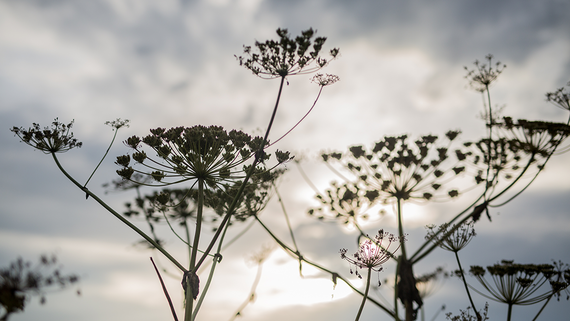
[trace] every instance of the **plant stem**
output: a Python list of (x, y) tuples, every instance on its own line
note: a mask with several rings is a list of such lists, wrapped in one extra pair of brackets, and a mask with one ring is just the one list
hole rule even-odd
[(210, 272), (206, 283), (204, 287), (201, 292), (200, 297), (196, 305), (195, 310), (193, 313), (193, 320), (195, 320), (196, 316), (207, 293), (213, 277), (217, 263), (221, 262), (222, 257), (221, 254), (222, 245), (229, 225), (226, 225), (225, 229), (222, 235), (218, 244), (218, 247), (216, 255), (214, 255), (213, 260), (212, 267), (210, 268)]
[[(203, 179), (198, 179), (198, 198), (197, 207), (196, 228), (194, 234), (194, 240), (193, 242), (190, 260), (189, 270), (192, 273), (196, 273), (195, 264), (198, 251), (199, 242), (201, 231), (202, 216), (204, 201), (203, 195), (204, 191), (204, 183)], [(188, 283), (185, 290), (187, 294), (186, 297), (185, 317), (185, 321), (190, 321), (194, 320), (196, 315), (197, 311), (193, 314), (192, 312), (193, 308), (195, 294), (191, 292), (193, 292), (192, 286)], [(192, 293), (189, 297), (188, 293)]]
[(462, 268), (458, 254), (458, 251), (454, 251), (455, 256), (457, 261), (462, 280), (466, 291), (471, 305), (476, 315), (478, 320), (481, 321), (481, 317), (478, 311), (475, 306), (471, 296), (470, 293), (468, 286), (465, 279), (464, 272)]
[(532, 321), (536, 321), (539, 316), (542, 312), (551, 299), (554, 294), (553, 292), (552, 296), (551, 294), (546, 301), (537, 314), (532, 320)]
[(513, 306), (510, 302), (508, 305), (508, 312), (507, 321), (511, 321), (512, 310), (512, 306)]
[(192, 251), (190, 259), (190, 264), (189, 271), (195, 271), (195, 266), (200, 236), (204, 201), (204, 182), (201, 178), (198, 181), (198, 199), (197, 208), (196, 227), (194, 235), (194, 239), (192, 247)]
[(153, 239), (121, 215), (114, 210), (92, 192), (80, 184), (64, 170), (56, 156), (53, 152), (52, 156), (58, 167), (62, 173), (80, 189), (84, 192), (90, 196), (108, 211), (121, 221), (151, 244), (183, 272), (187, 271), (185, 267), (181, 264), (173, 257), (160, 245)]
[(368, 269), (367, 278), (365, 291), (363, 297), (360, 307), (356, 316), (355, 321), (357, 321), (359, 320), (364, 307), (366, 301), (368, 296), (370, 284), (371, 270), (373, 269), (369, 268)]
[(285, 77), (282, 77), (276, 101), (272, 115), (265, 135), (263, 144), (257, 152), (256, 152), (254, 160), (241, 186), (232, 202), (228, 208), (228, 210), (216, 232), (207, 248), (193, 269), (193, 273), (198, 269), (210, 252), (221, 233), (224, 227), (228, 222), (235, 209), (239, 203), (239, 201), (247, 183), (252, 175), (254, 170), (260, 159), (271, 128), (275, 118), (283, 88), (285, 79)]
[[(285, 244), (271, 232), (263, 222), (256, 216), (254, 216), (257, 221), (284, 250), (291, 256), (301, 260), (306, 263), (324, 272), (328, 273), (332, 275), (336, 275), (336, 278), (342, 280), (346, 284), (355, 292), (361, 295), (365, 295), (361, 291), (356, 288), (347, 280), (339, 274), (325, 268), (320, 265), (309, 260), (304, 257), (299, 257), (295, 251)], [(395, 317), (394, 312), (388, 309), (381, 303), (372, 298), (368, 298), (368, 300), (380, 308), (388, 314), (393, 318)]]
[(402, 254), (403, 259), (407, 259), (404, 238), (403, 224), (402, 215), (401, 199), (397, 197), (397, 208), (398, 222), (398, 226), (399, 234), (401, 242), (400, 242)]
[(114, 131), (114, 134), (112, 140), (107, 149), (105, 153), (87, 180), (83, 187), (86, 187), (89, 182), (97, 170), (100, 166), (103, 161), (106, 157), (112, 146), (116, 138), (118, 132), (118, 128), (117, 127)]

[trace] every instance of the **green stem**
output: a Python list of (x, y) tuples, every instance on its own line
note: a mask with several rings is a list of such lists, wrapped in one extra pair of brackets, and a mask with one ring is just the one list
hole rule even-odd
[(63, 174), (80, 189), (88, 195), (90, 196), (108, 211), (151, 244), (183, 272), (187, 271), (182, 264), (181, 264), (173, 257), (160, 245), (153, 239), (114, 210), (92, 192), (83, 186), (67, 173), (61, 165), (54, 152), (52, 156), (58, 167)]
[(221, 262), (222, 257), (221, 255), (222, 245), (229, 225), (226, 225), (225, 229), (222, 235), (218, 244), (218, 248), (215, 256), (214, 254), (212, 266), (206, 283), (203, 289), (202, 289), (200, 297), (196, 305), (195, 310), (193, 313), (193, 320), (195, 320), (196, 316), (207, 293), (212, 280), (217, 263)]
[[(198, 196), (197, 207), (196, 228), (194, 234), (194, 238), (191, 253), (189, 269), (192, 273), (196, 273), (195, 264), (198, 250), (201, 228), (203, 207), (204, 203), (204, 183), (202, 179), (198, 179)], [(192, 313), (194, 301), (193, 297), (195, 296), (192, 292), (192, 287), (188, 284), (185, 290), (187, 294), (186, 298), (185, 317), (185, 321), (191, 321), (195, 319), (196, 313)], [(189, 298), (188, 293), (192, 293)]]
[(202, 216), (204, 203), (204, 183), (202, 179), (198, 179), (198, 197), (197, 208), (196, 227), (192, 249), (190, 261), (190, 266), (189, 270), (194, 271), (196, 261), (197, 253), (201, 231)]
[(368, 268), (367, 278), (365, 291), (363, 297), (360, 307), (356, 316), (355, 321), (357, 321), (359, 320), (365, 304), (368, 297), (369, 289), (370, 286), (371, 268)]

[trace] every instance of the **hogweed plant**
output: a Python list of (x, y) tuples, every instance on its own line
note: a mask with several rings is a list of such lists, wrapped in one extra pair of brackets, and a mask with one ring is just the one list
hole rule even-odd
[[(538, 265), (502, 264), (487, 270), (503, 289), (496, 289), (484, 278), (485, 270), (472, 267), (471, 273), (489, 293), (475, 289), (467, 283), (458, 254), (475, 236), (474, 226), (484, 212), (491, 219), (490, 210), (512, 201), (531, 184), (570, 134), (569, 123), (555, 123), (502, 117), (492, 106), (491, 89), (506, 66), (487, 56), (485, 63), (475, 62), (475, 70), (466, 69), (470, 86), (483, 95), (485, 136), (477, 141), (460, 142), (460, 130), (447, 131), (442, 137), (430, 134), (414, 138), (410, 135), (386, 136), (372, 145), (364, 144), (349, 147), (347, 152), (322, 152), (323, 163), (340, 178), (322, 193), (313, 186), (297, 158), (296, 163), (305, 179), (315, 190), (319, 204), (307, 212), (322, 221), (337, 221), (356, 227), (359, 250), (351, 257), (346, 249), (341, 249), (341, 258), (353, 265), (356, 276), (363, 278), (360, 270), (366, 269), (366, 280), (363, 291), (354, 285), (348, 277), (308, 258), (297, 241), (287, 211), (286, 198), (278, 192), (279, 178), (286, 173), (281, 165), (294, 158), (289, 152), (272, 149), (274, 145), (296, 128), (311, 112), (316, 105), (324, 88), (338, 82), (339, 76), (317, 73), (339, 55), (339, 49), (323, 50), (327, 38), (317, 36), (311, 28), (292, 38), (286, 29), (277, 29), (277, 39), (243, 47), (243, 54), (235, 56), (239, 64), (261, 79), (276, 79), (280, 81), (270, 119), (262, 136), (254, 137), (242, 131), (202, 125), (151, 129), (149, 135), (128, 137), (123, 141), (129, 150), (115, 159), (119, 179), (109, 185), (116, 190), (136, 189), (136, 197), (121, 214), (88, 188), (89, 182), (107, 155), (120, 129), (127, 127), (128, 122), (120, 119), (107, 123), (115, 131), (109, 147), (85, 183), (78, 181), (59, 163), (60, 154), (82, 146), (70, 131), (74, 123), (64, 124), (55, 119), (51, 126), (43, 128), (35, 122), (30, 128), (12, 127), (11, 131), (25, 143), (52, 156), (59, 170), (78, 188), (139, 235), (148, 248), (161, 254), (176, 268), (177, 273), (167, 272), (180, 280), (184, 294), (184, 321), (197, 320), (217, 268), (230, 245), (254, 224), (261, 226), (282, 250), (298, 261), (301, 277), (303, 265), (309, 265), (330, 276), (334, 287), (340, 280), (363, 298), (355, 318), (360, 319), (366, 302), (373, 305), (394, 320), (416, 321), (420, 309), (424, 312), (424, 299), (433, 292), (427, 290), (439, 275), (448, 275), (439, 267), (436, 272), (420, 275), (414, 273), (415, 266), (439, 247), (454, 252), (470, 307), (458, 316), (446, 315), (451, 320), (487, 320), (487, 306), (479, 312), (469, 291), (473, 290), (488, 299), (508, 303), (509, 319), (513, 305), (543, 303), (537, 318), (551, 298), (568, 292), (568, 269), (566, 264)], [(315, 74), (310, 80), (320, 87), (316, 98), (306, 114), (283, 135), (271, 142), (269, 138), (285, 88), (293, 76)], [(429, 227), (425, 242), (413, 250), (406, 246), (406, 203), (428, 204), (435, 202), (454, 201), (460, 197), (471, 197), (468, 207)], [(370, 238), (360, 223), (378, 209), (385, 213), (390, 205), (397, 220), (397, 236), (380, 229), (376, 236)], [(261, 215), (273, 195), (280, 203), (290, 240), (281, 239), (265, 222)], [(394, 278), (376, 286), (393, 289), (392, 304), (376, 296), (370, 289), (371, 271), (381, 272), (391, 260), (395, 266)], [(187, 250), (184, 258), (176, 257), (166, 248), (167, 244), (154, 227), (164, 223)], [(232, 314), (235, 319), (253, 299), (261, 274), (261, 267), (269, 252), (265, 250), (255, 258), (258, 272), (247, 300)], [(569, 112), (568, 90), (561, 88), (546, 95), (547, 101)], [(175, 321), (178, 317), (160, 270), (154, 265)], [(249, 222), (233, 239), (227, 240), (228, 229)], [(549, 283), (550, 290), (534, 295), (538, 288)], [(507, 296), (507, 282), (517, 296)], [(459, 180), (470, 182), (469, 186), (456, 187)], [(134, 222), (138, 217), (144, 220), (144, 229)]]

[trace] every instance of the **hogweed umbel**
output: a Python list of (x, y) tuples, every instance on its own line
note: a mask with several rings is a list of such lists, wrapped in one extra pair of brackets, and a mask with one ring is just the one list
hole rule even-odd
[(74, 148), (78, 148), (82, 146), (82, 143), (77, 141), (77, 139), (73, 137), (73, 133), (71, 131), (74, 121), (72, 121), (68, 124), (60, 123), (56, 117), (50, 127), (45, 127), (42, 129), (40, 125), (34, 122), (31, 128), (26, 129), (22, 127), (14, 127), (10, 130), (21, 139), (21, 141), (47, 154), (60, 153), (66, 152)]
[[(264, 42), (255, 42), (255, 50), (250, 46), (244, 46), (243, 56), (236, 57), (240, 64), (257, 76), (268, 79), (277, 78), (283, 78), (291, 75), (312, 73), (326, 66), (331, 61), (320, 56), (321, 51), (326, 40), (326, 37), (318, 37), (314, 38), (316, 31), (311, 28), (302, 32), (300, 36), (292, 38), (286, 29), (279, 28), (276, 32), (280, 40), (268, 40)], [(335, 48), (329, 51), (332, 60), (339, 55), (339, 49)]]

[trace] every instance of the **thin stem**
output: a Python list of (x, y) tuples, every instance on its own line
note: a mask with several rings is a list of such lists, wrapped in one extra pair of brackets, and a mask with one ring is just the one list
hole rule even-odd
[(199, 300), (197, 301), (195, 309), (192, 317), (194, 321), (198, 312), (205, 297), (206, 293), (209, 288), (211, 281), (213, 278), (214, 271), (219, 260), (218, 257), (214, 256), (212, 266), (209, 273), (208, 278), (201, 295), (200, 296)]
[(320, 195), (320, 192), (317, 187), (313, 184), (304, 171), (301, 166), (299, 161), (295, 161), (295, 163), (301, 175), (305, 181), (313, 190), (317, 195)]
[(293, 127), (283, 135), (268, 146), (268, 147), (273, 145), (275, 144), (285, 137), (299, 125), (310, 113), (314, 108), (321, 94), (322, 90), (324, 87), (325, 86), (321, 86), (316, 99), (315, 100), (312, 106), (309, 110)]
[(462, 268), (458, 254), (458, 251), (454, 251), (455, 256), (457, 261), (462, 280), (466, 291), (472, 308), (476, 315), (478, 320), (481, 321), (481, 317), (478, 311), (475, 306), (471, 296), (470, 293), (467, 283), (465, 279), (464, 272)]
[(222, 235), (218, 244), (217, 254), (213, 256), (213, 261), (207, 281), (203, 289), (202, 289), (200, 297), (196, 305), (195, 310), (193, 313), (193, 319), (195, 320), (196, 316), (207, 293), (212, 280), (217, 263), (221, 262), (222, 257), (221, 254), (222, 245), (229, 225), (226, 225), (225, 229)]
[(257, 272), (253, 283), (247, 298), (238, 308), (237, 312), (233, 314), (233, 315), (229, 321), (231, 321), (235, 320), (237, 316), (241, 315), (241, 311), (251, 302), (252, 302), (255, 297), (255, 292), (260, 280), (262, 273), (263, 262), (259, 262)]
[(359, 320), (364, 307), (365, 303), (367, 299), (370, 285), (371, 270), (373, 269), (369, 268), (368, 269), (367, 278), (365, 291), (363, 297), (360, 307), (356, 316), (355, 321), (357, 321)]
[[(302, 256), (299, 251), (298, 247), (296, 243), (294, 235), (288, 215), (283, 201), (278, 191), (276, 184), (273, 181), (273, 186), (278, 197), (278, 200), (281, 206), (283, 213), (285, 217), (288, 228), (297, 256), (301, 257)], [(299, 258), (299, 272), (302, 277), (302, 262)]]
[(83, 187), (86, 187), (88, 183), (95, 173), (106, 157), (112, 146), (114, 142), (118, 132), (118, 128), (116, 128), (114, 132), (115, 132), (113, 136), (112, 140), (107, 149), (105, 153), (101, 159), (98, 164), (89, 177)]
[(173, 315), (174, 320), (177, 321), (179, 321), (178, 320), (172, 301), (169, 295), (166, 287), (162, 278), (156, 265), (151, 257), (150, 259), (158, 276), (160, 282), (164, 293), (166, 297), (170, 308)]
[(293, 244), (295, 248), (296, 252), (298, 252), (298, 249), (292, 229), (290, 221), (282, 199), (281, 196), (278, 191), (277, 187), (274, 182), (273, 184), (274, 188), (277, 196), (278, 196), (278, 200), (281, 206), (283, 213), (285, 217), (288, 228)]
[[(347, 280), (341, 276), (337, 273), (327, 269), (318, 264), (311, 261), (302, 256), (298, 256), (296, 252), (285, 244), (271, 232), (263, 222), (256, 216), (254, 216), (257, 221), (270, 235), (287, 253), (293, 257), (297, 258), (310, 265), (322, 271), (330, 274), (341, 280), (347, 284), (352, 290), (360, 295), (365, 295), (361, 291), (356, 288)], [(369, 297), (368, 300), (380, 308), (392, 317), (395, 317), (394, 311), (391, 311), (382, 304), (374, 299)]]
[(52, 156), (58, 167), (62, 173), (80, 189), (88, 195), (90, 196), (108, 211), (151, 244), (183, 272), (187, 272), (186, 268), (181, 264), (173, 257), (160, 245), (153, 239), (114, 210), (92, 192), (83, 186), (67, 173), (61, 165), (54, 152)]
[(284, 85), (285, 77), (282, 77), (274, 109), (265, 135), (263, 143), (259, 150), (256, 152), (254, 160), (249, 170), (246, 175), (242, 184), (235, 197), (230, 205), (226, 214), (207, 248), (196, 265), (193, 269), (193, 273), (198, 269), (205, 259), (213, 247), (225, 225), (227, 224), (230, 218), (238, 204), (245, 187), (251, 176), (256, 166), (260, 160), (262, 156), (263, 150), (271, 129), (278, 108), (281, 95), (282, 91)]
[(554, 293), (551, 295), (550, 295), (541, 308), (538, 312), (536, 316), (532, 319), (532, 321), (536, 321), (539, 316), (542, 312), (551, 299), (554, 294)]

